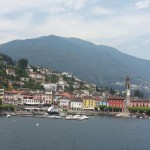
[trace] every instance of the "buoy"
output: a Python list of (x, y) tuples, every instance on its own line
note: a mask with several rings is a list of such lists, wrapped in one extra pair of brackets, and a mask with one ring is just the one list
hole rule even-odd
[(38, 122), (36, 125), (37, 126), (39, 126)]

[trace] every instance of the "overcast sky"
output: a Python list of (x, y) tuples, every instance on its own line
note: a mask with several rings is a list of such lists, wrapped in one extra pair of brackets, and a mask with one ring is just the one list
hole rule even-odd
[(16, 39), (20, 39), (33, 38), (52, 34), (60, 36), (81, 38), (98, 44), (113, 46), (123, 52), (142, 58), (150, 60), (150, 0), (0, 0), (0, 44)]

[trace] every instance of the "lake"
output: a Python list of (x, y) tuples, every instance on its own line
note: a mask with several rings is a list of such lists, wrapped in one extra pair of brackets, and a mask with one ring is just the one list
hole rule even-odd
[[(43, 118), (21, 117), (14, 117), (8, 118), (4, 117), (0, 117), (0, 150), (150, 150), (150, 120), (142, 119), (120, 118), (111, 117), (103, 116), (96, 116), (94, 117), (90, 117), (89, 120), (80, 121), (76, 120), (62, 120)], [(35, 124), (39, 124), (38, 126)]]

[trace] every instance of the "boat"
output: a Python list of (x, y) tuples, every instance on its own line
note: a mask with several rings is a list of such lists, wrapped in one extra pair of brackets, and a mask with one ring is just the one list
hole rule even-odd
[(73, 119), (79, 119), (80, 115), (75, 115), (71, 117), (75, 118)]
[(123, 113), (120, 113), (115, 116), (117, 117), (122, 117), (123, 115)]
[(88, 117), (84, 115), (80, 116), (81, 115), (77, 115), (71, 116), (73, 115), (68, 115), (68, 117), (67, 115), (65, 119), (68, 120), (83, 120), (88, 119)]
[(74, 119), (72, 115), (68, 115), (64, 118), (67, 120), (75, 120), (75, 117)]
[(9, 114), (7, 114), (7, 118), (10, 118), (12, 116)]
[(89, 117), (85, 115), (81, 115), (81, 117), (83, 117), (85, 119), (89, 119)]
[(59, 114), (59, 110), (58, 109), (53, 107), (52, 105), (49, 109), (48, 107), (48, 112), (47, 113), (51, 115), (58, 115)]
[(61, 119), (62, 117), (61, 116), (53, 115), (52, 116), (48, 116), (48, 118), (57, 119)]

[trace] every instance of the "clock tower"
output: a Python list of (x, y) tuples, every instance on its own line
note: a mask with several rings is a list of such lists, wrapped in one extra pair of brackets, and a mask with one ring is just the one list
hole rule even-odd
[(125, 81), (125, 110), (129, 109), (127, 108), (130, 107), (130, 80), (128, 76), (127, 77)]

